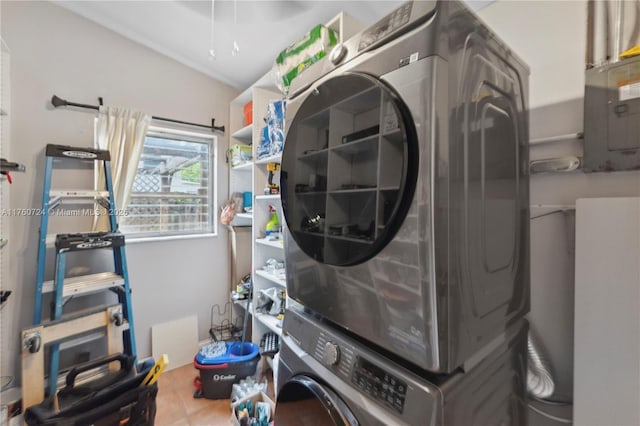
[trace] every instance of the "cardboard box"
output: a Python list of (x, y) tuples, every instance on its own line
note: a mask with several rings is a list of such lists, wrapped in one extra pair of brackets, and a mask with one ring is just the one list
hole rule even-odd
[(247, 401), (251, 401), (255, 411), (257, 401), (258, 402), (265, 402), (269, 403), (271, 407), (270, 416), (270, 421), (272, 421), (274, 417), (275, 413), (275, 404), (264, 392), (260, 392), (248, 396), (237, 401), (231, 405), (232, 412), (231, 419), (231, 423), (236, 426), (241, 426), (237, 416), (237, 407), (242, 404), (246, 405)]

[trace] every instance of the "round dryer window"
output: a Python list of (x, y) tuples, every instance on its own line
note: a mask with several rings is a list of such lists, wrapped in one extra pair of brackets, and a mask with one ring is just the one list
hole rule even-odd
[(408, 212), (415, 190), (419, 155), (415, 127), (407, 107), (391, 88), (383, 82), (367, 75), (357, 74), (345, 74), (325, 81), (302, 98), (291, 101), (289, 110), (295, 112), (287, 133), (281, 168), (283, 212), (290, 233), (300, 249), (313, 259), (330, 265), (347, 266), (361, 263), (375, 256), (394, 236)]

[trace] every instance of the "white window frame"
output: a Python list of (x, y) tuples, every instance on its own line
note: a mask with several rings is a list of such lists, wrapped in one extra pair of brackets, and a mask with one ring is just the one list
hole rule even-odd
[[(211, 222), (211, 231), (207, 232), (198, 231), (191, 233), (187, 231), (183, 233), (174, 233), (165, 231), (161, 231), (156, 233), (130, 233), (122, 231), (127, 238), (127, 242), (135, 243), (138, 242), (172, 240), (215, 237), (218, 237), (218, 217), (217, 213), (218, 197), (218, 181), (219, 181), (217, 160), (218, 156), (218, 138), (214, 133), (195, 131), (189, 131), (177, 129), (167, 126), (153, 125), (149, 127), (145, 136), (145, 143), (147, 136), (152, 136), (171, 139), (183, 137), (197, 139), (204, 141), (208, 141), (209, 145), (210, 176), (208, 180), (209, 202), (209, 211)], [(118, 218), (118, 225), (120, 225), (122, 218)], [(97, 135), (97, 125), (96, 127), (96, 137)], [(97, 136), (95, 139), (97, 145)]]

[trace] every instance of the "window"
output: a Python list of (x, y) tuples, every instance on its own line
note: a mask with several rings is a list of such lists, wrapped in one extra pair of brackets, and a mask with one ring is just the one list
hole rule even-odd
[(120, 230), (129, 236), (137, 238), (163, 236), (198, 234), (215, 234), (217, 225), (215, 212), (216, 198), (215, 182), (216, 176), (215, 160), (217, 152), (217, 138), (213, 135), (178, 131), (169, 129), (150, 127), (145, 140), (126, 215), (120, 217)]

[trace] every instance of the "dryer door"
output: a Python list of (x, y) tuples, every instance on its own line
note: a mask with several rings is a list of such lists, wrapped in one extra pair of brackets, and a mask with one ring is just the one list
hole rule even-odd
[(279, 426), (299, 425), (338, 426), (355, 426), (360, 424), (344, 402), (331, 390), (309, 377), (298, 374), (285, 383), (278, 394), (275, 412), (275, 423)]
[(318, 262), (338, 266), (351, 266), (367, 261), (381, 251), (395, 235), (406, 216), (414, 196), (419, 160), (418, 144), (414, 123), (407, 107), (391, 87), (379, 80), (364, 74), (348, 73), (326, 80), (302, 98), (288, 102), (288, 111), (295, 110), (295, 114), (289, 125), (282, 159), (281, 178), (283, 211), (288, 229), (300, 250)]

